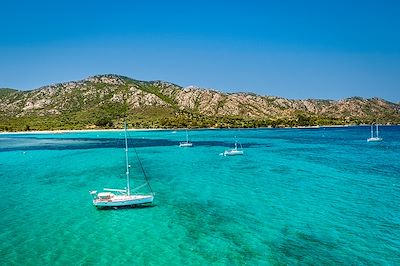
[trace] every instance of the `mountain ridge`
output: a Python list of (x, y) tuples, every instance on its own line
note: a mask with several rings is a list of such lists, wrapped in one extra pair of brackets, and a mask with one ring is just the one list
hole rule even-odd
[(127, 119), (134, 127), (165, 128), (190, 127), (248, 127), (271, 126), (301, 126), (343, 124), (360, 124), (377, 122), (396, 124), (400, 123), (400, 105), (377, 97), (367, 99), (356, 96), (338, 100), (324, 99), (309, 99), (295, 100), (276, 96), (260, 95), (249, 92), (223, 92), (218, 90), (201, 88), (194, 86), (183, 87), (173, 83), (160, 80), (148, 81), (136, 80), (129, 77), (113, 74), (91, 76), (82, 80), (52, 84), (28, 91), (22, 91), (11, 89), (0, 89), (0, 130), (7, 131), (24, 130), (59, 129), (110, 128), (121, 126), (122, 120)]

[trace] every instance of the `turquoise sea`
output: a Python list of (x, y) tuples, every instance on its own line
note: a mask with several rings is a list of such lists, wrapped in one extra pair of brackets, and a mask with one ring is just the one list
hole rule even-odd
[[(149, 178), (156, 195), (154, 207), (116, 210), (98, 210), (92, 206), (89, 190), (100, 190), (104, 187), (125, 188), (123, 138), (122, 132), (90, 132), (51, 134), (0, 134), (0, 265), (274, 265), (400, 265), (400, 126), (382, 126), (380, 130), (384, 141), (380, 143), (366, 143), (370, 133), (369, 127), (356, 127), (291, 129), (189, 130), (189, 138), (195, 145), (191, 148), (181, 148), (177, 145), (186, 138), (185, 130), (133, 131), (129, 134)], [(140, 185), (144, 177), (133, 149), (130, 149), (133, 181)], [(236, 135), (245, 151), (245, 156), (225, 157), (218, 154), (234, 145)]]

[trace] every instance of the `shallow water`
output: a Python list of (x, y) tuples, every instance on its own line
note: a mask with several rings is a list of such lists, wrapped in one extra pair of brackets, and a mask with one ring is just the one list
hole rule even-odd
[[(93, 207), (88, 191), (105, 187), (121, 188), (125, 187), (123, 141), (121, 132), (97, 132), (53, 134), (0, 135), (0, 260), (0, 265), (89, 265), (106, 263), (136, 265), (212, 264), (217, 265), (293, 265), (297, 264), (322, 265), (400, 265), (400, 127), (381, 127), (382, 143), (367, 143), (369, 127), (347, 127), (341, 128), (295, 129), (198, 130), (189, 131), (189, 137), (195, 146), (191, 148), (179, 148), (179, 142), (186, 139), (185, 131), (134, 131), (129, 134), (156, 194), (154, 207), (100, 211)], [(245, 156), (223, 157), (218, 154), (233, 146), (236, 135), (245, 150)], [(138, 185), (143, 184), (143, 176), (132, 148), (130, 154), (134, 182)]]

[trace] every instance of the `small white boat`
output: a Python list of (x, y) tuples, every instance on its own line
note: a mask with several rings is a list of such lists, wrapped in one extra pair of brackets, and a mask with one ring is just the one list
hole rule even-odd
[(178, 145), (181, 147), (191, 147), (194, 145), (192, 143), (184, 142), (183, 142)]
[(93, 205), (99, 208), (114, 207), (135, 206), (152, 203), (154, 199), (154, 194), (151, 190), (151, 188), (147, 180), (143, 185), (137, 187), (132, 191), (136, 191), (145, 186), (149, 186), (151, 193), (132, 193), (130, 186), (130, 169), (128, 153), (127, 132), (126, 134), (127, 128), (125, 122), (125, 147), (126, 169), (126, 175), (127, 185), (126, 189), (117, 189), (103, 188), (104, 192), (90, 191), (90, 193), (93, 197)]
[(379, 137), (379, 133), (378, 124), (376, 124), (376, 135), (374, 138), (374, 134), (373, 125), (371, 125), (371, 137), (367, 139), (367, 142), (379, 142), (383, 140), (384, 139)]
[[(234, 149), (226, 150), (225, 150), (223, 154), (224, 156), (228, 156), (243, 155), (244, 153), (243, 148), (242, 150), (242, 146), (240, 150), (238, 148), (238, 143), (239, 142), (235, 141), (235, 145)], [(241, 147), (241, 144), (240, 145)]]
[(188, 139), (188, 133), (186, 129), (186, 142), (180, 142), (179, 146), (182, 147), (192, 147), (193, 145), (193, 143), (189, 142)]

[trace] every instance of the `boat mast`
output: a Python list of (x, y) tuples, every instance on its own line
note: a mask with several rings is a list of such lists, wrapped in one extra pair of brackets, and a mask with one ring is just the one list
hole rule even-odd
[(378, 131), (378, 124), (376, 124), (376, 137), (379, 138)]
[(237, 137), (235, 135), (235, 150), (237, 150)]
[(188, 143), (188, 131), (186, 129), (186, 143)]
[(130, 181), (129, 174), (130, 176), (129, 169), (128, 150), (127, 135), (127, 126), (126, 122), (124, 122), (125, 136), (125, 149), (126, 165), (126, 169), (127, 187), (127, 194), (130, 195)]
[(371, 138), (373, 138), (373, 124), (371, 124)]

